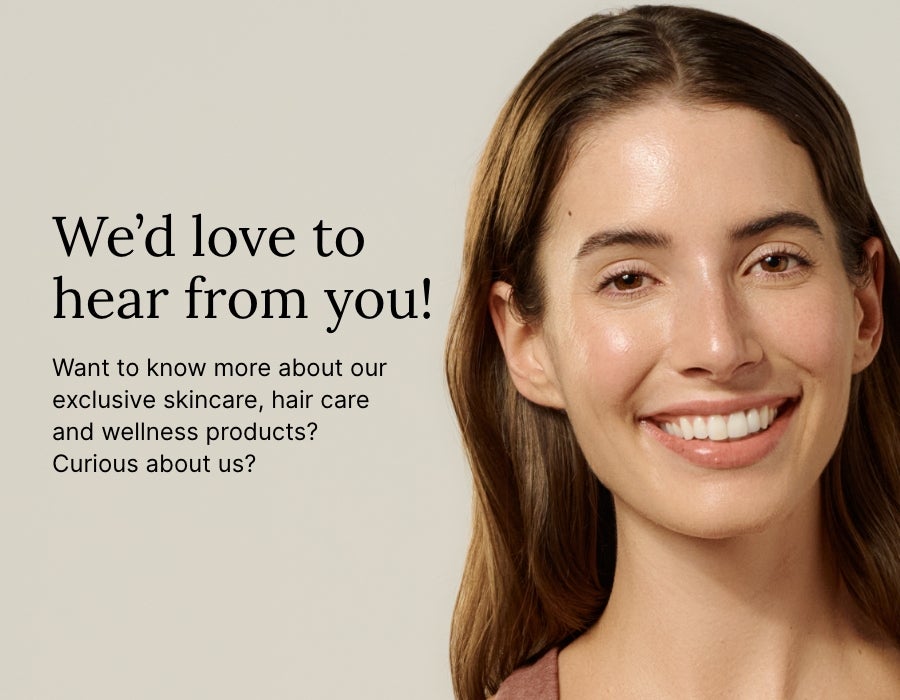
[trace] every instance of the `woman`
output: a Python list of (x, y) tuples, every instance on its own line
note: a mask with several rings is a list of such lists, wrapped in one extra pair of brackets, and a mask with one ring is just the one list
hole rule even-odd
[(498, 697), (900, 697), (900, 264), (866, 191), (850, 118), (838, 96), (802, 57), (779, 40), (737, 20), (685, 7), (639, 7), (620, 14), (587, 18), (556, 40), (523, 79), (497, 120), (483, 157), (470, 205), (461, 289), (448, 343), (447, 376), (475, 479), (473, 536), (454, 619), (451, 658), (457, 696), (468, 700), (499, 691)]

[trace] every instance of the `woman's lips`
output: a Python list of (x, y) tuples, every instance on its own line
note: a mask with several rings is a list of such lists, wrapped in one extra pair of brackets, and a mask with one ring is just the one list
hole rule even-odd
[(763, 459), (777, 446), (789, 423), (799, 400), (782, 400), (726, 414), (667, 416), (642, 419), (639, 424), (652, 437), (668, 449), (698, 466), (725, 469), (749, 466)]

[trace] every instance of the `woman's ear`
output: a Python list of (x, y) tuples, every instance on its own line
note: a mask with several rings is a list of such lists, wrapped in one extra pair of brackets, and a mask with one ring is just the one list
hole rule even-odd
[(864, 244), (864, 249), (868, 259), (869, 272), (865, 285), (858, 287), (855, 292), (857, 315), (857, 333), (853, 369), (854, 373), (861, 371), (871, 363), (880, 345), (883, 332), (883, 320), (882, 301), (884, 277), (884, 251), (882, 241), (875, 237), (871, 237)]
[(492, 321), (504, 353), (508, 370), (514, 384), (521, 395), (539, 405), (561, 409), (565, 407), (563, 399), (554, 370), (542, 328), (539, 323), (531, 323), (523, 320), (515, 307), (512, 287), (507, 283), (498, 281), (492, 285), (489, 304)]

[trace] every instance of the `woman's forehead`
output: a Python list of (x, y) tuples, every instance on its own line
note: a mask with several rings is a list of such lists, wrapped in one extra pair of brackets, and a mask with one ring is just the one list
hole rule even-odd
[(814, 166), (804, 148), (795, 143), (773, 118), (744, 106), (690, 105), (667, 99), (641, 105), (584, 126), (575, 138), (567, 165), (555, 190), (547, 218), (547, 228), (650, 225), (655, 222), (666, 227), (687, 228), (732, 223), (759, 215), (766, 210), (798, 210), (812, 216), (827, 216)]

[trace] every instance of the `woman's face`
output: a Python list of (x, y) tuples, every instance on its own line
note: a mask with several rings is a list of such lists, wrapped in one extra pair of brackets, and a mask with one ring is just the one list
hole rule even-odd
[[(690, 106), (660, 100), (585, 129), (556, 193), (537, 261), (544, 281), (545, 311), (539, 323), (521, 323), (508, 305), (508, 287), (495, 285), (492, 310), (516, 386), (531, 400), (565, 410), (591, 467), (622, 507), (673, 530), (702, 537), (721, 537), (759, 530), (791, 513), (813, 490), (840, 437), (847, 410), (851, 376), (869, 364), (880, 339), (880, 293), (873, 282), (863, 288), (850, 282), (840, 261), (835, 227), (822, 198), (810, 158), (770, 118), (744, 107)], [(879, 256), (879, 242), (869, 243), (869, 256)]]

